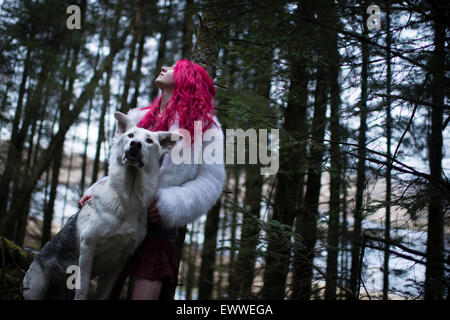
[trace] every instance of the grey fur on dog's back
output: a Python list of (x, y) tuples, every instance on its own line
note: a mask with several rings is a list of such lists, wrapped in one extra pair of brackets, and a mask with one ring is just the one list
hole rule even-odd
[[(51, 269), (57, 269), (53, 271), (63, 272), (65, 273), (71, 262), (75, 266), (78, 262), (78, 254), (79, 254), (77, 245), (76, 222), (78, 214), (77, 213), (70, 217), (60, 232), (55, 235), (43, 248), (40, 253), (36, 258), (36, 261), (43, 267)], [(57, 261), (65, 261), (64, 265)]]
[(44, 282), (48, 280), (48, 288), (44, 297), (35, 296), (33, 292), (24, 292), (25, 299), (73, 299), (74, 295), (74, 291), (67, 288), (66, 283), (67, 278), (70, 274), (66, 274), (68, 266), (77, 264), (79, 252), (78, 253), (76, 224), (78, 213), (70, 217), (64, 226), (42, 249), (31, 265), (29, 269), (37, 269), (36, 274), (43, 276), (41, 279), (37, 278), (32, 279), (26, 276), (24, 280), (24, 287), (30, 286), (34, 281)]

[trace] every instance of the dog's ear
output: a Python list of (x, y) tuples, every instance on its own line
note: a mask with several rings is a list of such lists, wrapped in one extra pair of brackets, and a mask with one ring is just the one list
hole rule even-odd
[(182, 135), (176, 132), (160, 131), (158, 133), (158, 137), (159, 143), (163, 152), (168, 152), (182, 137)]
[(128, 116), (120, 112), (115, 112), (113, 116), (117, 119), (118, 123), (117, 129), (119, 133), (123, 133), (125, 132), (134, 126), (136, 125), (130, 120)]

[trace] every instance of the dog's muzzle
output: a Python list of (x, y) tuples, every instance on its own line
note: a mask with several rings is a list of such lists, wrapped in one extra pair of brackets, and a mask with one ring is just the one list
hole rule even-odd
[(123, 160), (124, 163), (129, 163), (132, 165), (136, 165), (140, 168), (141, 168), (145, 165), (142, 161), (142, 156), (141, 152), (142, 146), (141, 142), (134, 140), (130, 142), (130, 144), (129, 149), (125, 151), (125, 154)]

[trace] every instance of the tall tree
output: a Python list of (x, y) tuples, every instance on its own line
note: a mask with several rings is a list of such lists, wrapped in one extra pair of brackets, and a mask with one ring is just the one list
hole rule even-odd
[(391, 66), (391, 43), (392, 39), (391, 32), (391, 7), (390, 0), (386, 0), (386, 5), (386, 82), (386, 144), (388, 164), (386, 167), (386, 194), (385, 233), (385, 239), (386, 241), (385, 246), (383, 270), (383, 299), (388, 300), (389, 280), (389, 249), (391, 221), (391, 205), (392, 181), (391, 174), (392, 170), (391, 163), (392, 152), (391, 154), (392, 134), (391, 98), (392, 69)]
[(151, 80), (153, 81), (151, 85), (152, 89), (150, 99), (151, 101), (157, 96), (158, 92), (158, 87), (153, 82), (154, 78), (159, 74), (162, 67), (167, 60), (166, 53), (166, 49), (168, 40), (169, 32), (169, 22), (172, 16), (172, 12), (173, 8), (172, 0), (169, 0), (169, 4), (167, 4), (167, 0), (164, 0), (164, 6), (167, 12), (163, 16), (161, 24), (159, 44), (158, 45), (158, 51), (156, 63), (155, 68), (154, 76)]
[(223, 37), (226, 31), (227, 26), (226, 23), (228, 15), (228, 1), (208, 0), (204, 2), (204, 7), (201, 18), (201, 22), (196, 32), (196, 40), (192, 55), (192, 60), (197, 63), (205, 67), (212, 79), (215, 78), (218, 61), (220, 45), (223, 43)]
[(356, 195), (354, 213), (354, 221), (352, 238), (351, 261), (351, 270), (349, 288), (355, 297), (358, 292), (359, 271), (363, 267), (359, 264), (360, 260), (360, 252), (362, 240), (361, 228), (364, 209), (364, 193), (366, 181), (366, 154), (367, 110), (368, 88), (369, 49), (368, 42), (368, 30), (366, 22), (368, 17), (366, 12), (367, 2), (360, 8), (363, 10), (362, 19), (362, 26), (361, 55), (362, 59), (361, 66), (361, 89), (360, 100), (358, 104), (360, 113), (360, 123), (358, 139), (358, 149), (357, 153), (358, 157), (357, 170)]
[[(305, 155), (306, 120), (307, 102), (307, 90), (308, 78), (305, 66), (306, 57), (304, 48), (310, 44), (307, 39), (307, 34), (302, 26), (306, 17), (310, 15), (310, 1), (297, 2), (297, 8), (294, 14), (295, 27), (292, 40), (293, 45), (289, 48), (288, 55), (291, 60), (291, 68), (289, 72), (290, 81), (286, 107), (283, 110), (283, 129), (280, 144), (280, 162), (277, 177), (277, 187), (274, 202), (272, 221), (277, 221), (282, 224), (273, 223), (268, 231), (268, 246), (265, 260), (266, 264), (264, 272), (264, 284), (261, 295), (265, 299), (281, 299), (285, 296), (286, 278), (289, 270), (290, 258), (290, 236), (286, 229), (283, 225), (292, 227), (294, 219), (303, 203)], [(296, 262), (294, 262), (294, 297), (296, 285), (302, 275), (296, 269)]]
[[(303, 284), (300, 286), (299, 299), (310, 299), (312, 284), (313, 269), (312, 265), (315, 254), (315, 247), (317, 239), (317, 222), (319, 218), (319, 199), (320, 195), (322, 166), (323, 165), (324, 143), (323, 143), (326, 121), (326, 112), (328, 91), (327, 76), (327, 69), (323, 66), (318, 66), (316, 73), (316, 85), (314, 97), (314, 110), (311, 131), (310, 153), (308, 161), (307, 179), (304, 205), (304, 209), (299, 216), (300, 220), (300, 228), (298, 231), (304, 245), (299, 250), (302, 256), (300, 259), (300, 273), (303, 274)], [(320, 18), (325, 11), (318, 13)], [(327, 34), (324, 30), (323, 34)]]
[[(105, 139), (105, 118), (108, 107), (110, 103), (111, 89), (111, 82), (113, 69), (113, 65), (109, 65), (106, 69), (106, 77), (104, 82), (101, 88), (102, 94), (102, 103), (100, 116), (98, 120), (98, 132), (96, 144), (96, 149), (93, 164), (91, 183), (95, 183), (97, 181), (100, 169), (100, 161), (101, 147)], [(112, 28), (111, 37), (108, 42), (111, 44), (117, 41), (118, 33), (120, 24), (118, 19), (115, 19)], [(114, 16), (119, 17), (123, 10), (123, 6), (117, 5), (114, 11)], [(136, 13), (135, 17), (140, 18), (140, 16)], [(133, 26), (136, 28), (136, 25)]]
[(186, 0), (185, 3), (182, 30), (183, 37), (182, 40), (182, 57), (185, 58), (190, 59), (192, 52), (192, 47), (193, 25), (193, 20), (192, 18), (194, 9), (194, 5), (193, 0)]
[(429, 159), (430, 175), (435, 182), (430, 184), (430, 201), (428, 205), (428, 225), (427, 248), (426, 274), (425, 281), (425, 299), (432, 300), (443, 300), (444, 286), (443, 248), (444, 222), (443, 197), (444, 191), (439, 189), (439, 183), (443, 178), (442, 164), (443, 150), (443, 137), (442, 133), (443, 127), (443, 109), (445, 94), (445, 78), (446, 50), (445, 46), (446, 40), (446, 30), (448, 26), (441, 20), (441, 12), (448, 4), (444, 1), (434, 1), (432, 7), (432, 13), (434, 25), (434, 49), (431, 62), (432, 82), (431, 91), (433, 107), (431, 109), (431, 131), (429, 139)]
[[(82, 156), (82, 162), (80, 184), (80, 194), (84, 194), (86, 176), (87, 162), (88, 161), (87, 156), (87, 151), (89, 143), (89, 131), (91, 123), (91, 118), (92, 114), (95, 95), (89, 102), (88, 115), (87, 121), (86, 136), (83, 155)], [(100, 50), (104, 44), (104, 40), (106, 32), (106, 28), (103, 28), (100, 33), (99, 45), (96, 56), (94, 62), (94, 69), (96, 68), (100, 60)], [(102, 18), (102, 25), (105, 25), (107, 23), (106, 16), (107, 9), (105, 7), (105, 12)], [(109, 70), (108, 68), (107, 75), (107, 79), (110, 74)], [(116, 36), (117, 31), (112, 33)], [(118, 5), (117, 8), (121, 8)], [(116, 24), (117, 26), (117, 21)], [(109, 86), (109, 81), (108, 84)]]
[(21, 162), (24, 144), (29, 129), (34, 117), (41, 108), (44, 88), (53, 65), (57, 61), (52, 59), (60, 50), (64, 35), (63, 31), (59, 30), (53, 34), (48, 35), (46, 40), (48, 44), (49, 48), (48, 52), (42, 54), (42, 62), (38, 82), (36, 88), (27, 102), (24, 109), (23, 121), (20, 123), (22, 115), (22, 108), (18, 108), (16, 112), (17, 120), (13, 129), (11, 136), (5, 168), (0, 181), (0, 222), (6, 228), (0, 228), (0, 234), (9, 234), (10, 238), (14, 229), (10, 227), (13, 225), (15, 216), (8, 207), (9, 197), (13, 199), (11, 206), (17, 201), (23, 201), (23, 199), (20, 200), (12, 198), (10, 191), (11, 182), (13, 178), (19, 178), (14, 180), (16, 195), (20, 187), (20, 179)]
[[(244, 208), (239, 245), (239, 250), (231, 283), (232, 290), (238, 293), (239, 297), (245, 299), (254, 296), (252, 289), (255, 273), (255, 264), (258, 252), (257, 251), (258, 243), (260, 240), (260, 227), (258, 223), (260, 217), (262, 190), (264, 181), (261, 171), (261, 166), (256, 163), (251, 162), (250, 146), (257, 143), (256, 138), (249, 134), (249, 148), (246, 148), (246, 152), (249, 163), (245, 167), (245, 192), (243, 206)], [(252, 108), (252, 112), (256, 115), (265, 113), (268, 108), (270, 111), (270, 93), (273, 69), (272, 67), (273, 49), (262, 46), (252, 50), (252, 60), (256, 57), (260, 57), (259, 64), (254, 67), (254, 73), (248, 81), (251, 85), (253, 100), (258, 101), (258, 108)], [(247, 38), (250, 40), (261, 38), (260, 32), (269, 28), (271, 21), (264, 12), (257, 10), (250, 16), (254, 23), (250, 26)], [(248, 121), (239, 126), (244, 129), (256, 129), (261, 125), (254, 123), (257, 121)], [(243, 56), (243, 61), (247, 58)]]
[(230, 299), (237, 299), (238, 295), (238, 291), (233, 283), (235, 279), (236, 257), (237, 229), (238, 221), (238, 214), (237, 205), (239, 204), (240, 192), (240, 169), (236, 164), (233, 168), (233, 179), (234, 183), (233, 194), (233, 201), (235, 205), (233, 205), (231, 210), (232, 212), (230, 219), (230, 251), (228, 273), (228, 283), (227, 294)]
[[(327, 241), (327, 267), (326, 271), (327, 277), (325, 291), (325, 299), (336, 300), (336, 295), (337, 271), (338, 263), (339, 228), (340, 204), (341, 183), (342, 169), (339, 143), (341, 140), (339, 117), (340, 119), (340, 93), (339, 76), (340, 66), (338, 47), (338, 35), (337, 30), (330, 30), (328, 33), (330, 38), (328, 43), (329, 73), (330, 99), (330, 129), (331, 133), (330, 152), (330, 180), (329, 219)], [(321, 10), (329, 10), (331, 24), (338, 27), (337, 11), (334, 1), (331, 1), (329, 6)]]
[(132, 108), (136, 108), (138, 103), (138, 98), (140, 94), (140, 87), (141, 81), (143, 77), (142, 71), (141, 71), (143, 59), (145, 55), (144, 47), (145, 45), (147, 33), (145, 28), (142, 26), (140, 29), (140, 33), (138, 46), (138, 50), (136, 67), (134, 71), (134, 82), (135, 88), (133, 96), (130, 103), (130, 107)]
[[(225, 192), (223, 200), (223, 213), (220, 219), (220, 224), (219, 228), (220, 232), (220, 243), (223, 245), (220, 249), (218, 263), (219, 268), (218, 273), (218, 279), (216, 284), (217, 292), (217, 299), (222, 299), (224, 294), (224, 277), (226, 270), (224, 267), (224, 262), (227, 254), (224, 245), (226, 237), (227, 231), (227, 225), (229, 220), (228, 217), (229, 209), (226, 204), (229, 203), (230, 197), (230, 190), (229, 192), (230, 184), (230, 180), (231, 180), (229, 175), (227, 175), (226, 184), (225, 182), (227, 192)], [(218, 249), (219, 252), (219, 246)]]
[(127, 113), (130, 107), (128, 101), (129, 92), (133, 75), (136, 75), (136, 72), (133, 72), (133, 64), (137, 56), (136, 53), (136, 47), (139, 41), (140, 35), (142, 34), (143, 26), (143, 21), (146, 17), (145, 14), (147, 10), (147, 0), (139, 0), (139, 6), (136, 8), (135, 13), (134, 26), (132, 34), (132, 39), (130, 44), (127, 65), (125, 74), (125, 78), (123, 82), (123, 90), (121, 100), (121, 105), (120, 112)]
[(259, 166), (255, 165), (248, 165), (246, 169), (244, 207), (246, 210), (243, 214), (243, 219), (241, 229), (241, 235), (239, 243), (239, 250), (231, 284), (233, 284), (233, 288), (241, 298), (248, 298), (252, 296), (252, 287), (255, 271), (255, 265), (257, 253), (257, 245), (259, 241), (259, 228), (257, 221), (260, 217), (260, 212), (261, 206), (260, 204), (263, 179), (261, 175)]
[(187, 259), (183, 262), (187, 265), (186, 268), (186, 272), (185, 287), (186, 297), (185, 295), (186, 300), (192, 300), (192, 295), (195, 282), (196, 284), (195, 278), (196, 270), (196, 266), (198, 247), (198, 223), (192, 223), (192, 227), (189, 233), (189, 247), (187, 255)]
[[(60, 104), (60, 127), (64, 122), (69, 112), (73, 97), (73, 90), (75, 79), (77, 78), (76, 69), (79, 59), (79, 54), (84, 42), (83, 34), (80, 34), (76, 39), (76, 41), (70, 51), (71, 53), (70, 73), (67, 77), (67, 88), (63, 87)], [(48, 204), (47, 210), (44, 216), (43, 229), (43, 234), (41, 244), (43, 247), (51, 237), (51, 228), (53, 217), (53, 210), (56, 193), (56, 188), (59, 183), (59, 173), (62, 161), (64, 150), (62, 144), (60, 148), (57, 152), (57, 154), (53, 163), (52, 174), (52, 183), (51, 200)], [(83, 0), (81, 6), (81, 16), (83, 17), (81, 23), (83, 23), (86, 12), (87, 0)], [(65, 84), (66, 81), (62, 82)]]
[(198, 284), (199, 293), (198, 298), (200, 300), (207, 300), (212, 298), (213, 292), (214, 270), (215, 272), (216, 258), (217, 236), (219, 224), (220, 210), (222, 206), (222, 202), (220, 198), (208, 213), (205, 225), (204, 242), (201, 257), (200, 276)]

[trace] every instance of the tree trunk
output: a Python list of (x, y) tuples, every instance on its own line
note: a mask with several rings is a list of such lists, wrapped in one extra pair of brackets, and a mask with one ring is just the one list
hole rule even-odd
[[(220, 236), (221, 242), (222, 247), (217, 249), (220, 250), (219, 257), (219, 266), (220, 268), (218, 272), (219, 273), (218, 277), (217, 286), (217, 299), (222, 299), (224, 290), (223, 289), (223, 285), (225, 269), (224, 268), (225, 248), (225, 243), (227, 228), (228, 219), (228, 215), (229, 211), (227, 205), (229, 202), (230, 192), (226, 192), (224, 196), (223, 213), (221, 220), (220, 228), (221, 232)], [(229, 191), (230, 189), (230, 180), (231, 180), (229, 176), (227, 176), (226, 183), (226, 190)]]
[(143, 76), (141, 71), (143, 58), (144, 58), (144, 48), (146, 37), (146, 33), (144, 28), (141, 28), (140, 33), (140, 37), (139, 41), (136, 68), (134, 72), (134, 82), (135, 88), (133, 96), (130, 103), (130, 107), (133, 108), (137, 108), (139, 94), (140, 92), (140, 86), (141, 80)]
[[(87, 160), (87, 151), (89, 143), (89, 132), (91, 121), (91, 116), (95, 95), (89, 100), (89, 105), (87, 122), (86, 137), (84, 147), (84, 151), (82, 157), (82, 166), (81, 170), (80, 189), (80, 194), (83, 195), (84, 193), (86, 176)], [(94, 67), (96, 70), (100, 57), (100, 50), (103, 46), (105, 33), (105, 29), (102, 29), (100, 34), (99, 45), (94, 63)], [(103, 24), (106, 20), (105, 15), (103, 18)], [(107, 78), (108, 79), (110, 73), (107, 73)], [(99, 125), (104, 125), (101, 121)], [(110, 70), (108, 67), (107, 72)], [(106, 83), (109, 85), (109, 82)], [(91, 181), (92, 184), (92, 178)]]
[[(26, 182), (26, 178), (25, 174), (28, 169), (22, 159), (23, 150), (25, 146), (26, 137), (29, 136), (30, 126), (35, 121), (35, 117), (39, 115), (41, 111), (43, 103), (42, 98), (44, 90), (44, 84), (39, 82), (34, 93), (31, 96), (31, 100), (28, 101), (25, 109), (24, 119), (14, 142), (15, 148), (14, 156), (15, 158), (15, 166), (13, 170), (13, 187), (10, 207), (4, 216), (2, 221), (5, 225), (5, 233), (1, 233), (13, 240), (17, 240), (16, 237), (17, 226), (21, 217), (24, 215), (24, 210), (28, 205), (28, 201), (30, 201), (30, 197), (26, 197), (22, 191), (23, 186)], [(40, 75), (40, 80), (44, 82), (50, 77), (50, 61), (44, 60), (43, 67), (45, 75)], [(11, 160), (8, 156), (7, 164)]]
[(91, 120), (91, 116), (94, 98), (92, 98), (89, 103), (88, 116), (87, 120), (86, 137), (84, 144), (84, 150), (82, 156), (81, 176), (79, 190), (80, 188), (80, 195), (83, 195), (86, 183), (86, 179), (87, 159), (87, 151), (89, 144), (89, 133)]
[[(443, 125), (443, 108), (438, 106), (444, 104), (445, 94), (445, 67), (446, 61), (445, 57), (446, 51), (445, 47), (446, 37), (446, 26), (442, 21), (438, 19), (439, 10), (445, 8), (446, 2), (440, 0), (433, 10), (434, 26), (434, 49), (431, 68), (432, 72), (432, 101), (435, 106), (431, 108), (431, 133), (429, 143), (429, 164), (431, 177), (437, 181), (441, 181), (443, 176), (442, 164), (443, 150), (443, 137), (442, 133)], [(440, 189), (438, 184), (430, 184), (430, 202), (428, 206), (428, 222), (427, 253), (425, 287), (425, 299), (430, 300), (439, 300), (443, 299), (444, 289), (444, 267), (442, 262), (443, 256), (444, 217), (443, 202), (443, 195), (445, 191)]]
[[(171, 17), (172, 13), (172, 0), (169, 0), (169, 5), (167, 8), (167, 14), (164, 18), (164, 22), (161, 28), (160, 38), (158, 48), (158, 54), (155, 69), (154, 76), (150, 79), (152, 79), (151, 87), (153, 88), (151, 93), (150, 100), (151, 102), (158, 94), (158, 88), (154, 82), (155, 78), (159, 73), (162, 67), (166, 60), (166, 47), (168, 38), (169, 26), (169, 21)], [(166, 0), (165, 3), (166, 5)]]
[(64, 198), (63, 205), (61, 221), (60, 225), (61, 225), (62, 228), (64, 226), (65, 218), (65, 211), (67, 203), (68, 193), (70, 186), (71, 175), (73, 164), (74, 149), (77, 135), (75, 133), (72, 138), (71, 149), (69, 159), (69, 164), (67, 170), (67, 176), (65, 186)]
[[(304, 52), (305, 46), (303, 42), (310, 41), (309, 36), (310, 25), (304, 25), (304, 20), (310, 19), (313, 14), (310, 1), (299, 3), (296, 15), (296, 33), (295, 44), (299, 49), (293, 55), (291, 77), (291, 82), (289, 90), (288, 103), (285, 115), (285, 123), (284, 127), (293, 137), (293, 142), (300, 141), (301, 143), (293, 148), (287, 144), (285, 154), (286, 162), (282, 167), (283, 161), (281, 157), (283, 144), (281, 144), (280, 153), (280, 169), (278, 175), (278, 180), (275, 202), (279, 210), (294, 211), (287, 215), (294, 215), (296, 223), (294, 232), (298, 233), (301, 228), (301, 213), (304, 209), (304, 194), (306, 155), (307, 119), (307, 104), (309, 76), (305, 66), (308, 62)], [(294, 239), (294, 245), (293, 271), (292, 292), (291, 299), (299, 299), (301, 296), (301, 289), (305, 280), (302, 271), (302, 259), (297, 248), (303, 247), (300, 239)], [(284, 200), (282, 195), (286, 192), (290, 192), (293, 203)], [(293, 175), (291, 182), (287, 185), (287, 174)], [(283, 292), (279, 289), (278, 298)], [(296, 152), (291, 152), (292, 148)], [(275, 283), (276, 278), (272, 279)], [(283, 281), (285, 277), (283, 274)]]
[[(186, 271), (186, 279), (185, 284), (186, 296), (186, 300), (192, 300), (192, 294), (193, 288), (195, 281), (195, 276), (197, 253), (198, 246), (197, 239), (197, 235), (196, 237), (198, 231), (196, 229), (197, 225), (193, 222), (189, 235), (189, 244), (188, 257), (186, 263), (187, 264)], [(195, 236), (195, 241), (194, 239)]]
[[(339, 232), (340, 199), (341, 185), (341, 167), (339, 142), (341, 138), (339, 121), (340, 113), (340, 97), (339, 74), (339, 55), (337, 43), (338, 39), (337, 31), (330, 31), (329, 64), (330, 104), (331, 113), (330, 124), (331, 137), (330, 150), (330, 190), (329, 213), (329, 219), (327, 241), (327, 266), (326, 271), (327, 277), (325, 291), (325, 299), (332, 300), (336, 300), (336, 291), (338, 258)], [(330, 7), (330, 15), (333, 25), (337, 25), (337, 11), (333, 2)]]
[(362, 219), (364, 208), (364, 192), (366, 180), (366, 165), (365, 161), (366, 155), (366, 151), (367, 111), (367, 96), (368, 92), (367, 88), (368, 78), (369, 51), (367, 37), (368, 39), (368, 32), (366, 23), (367, 19), (366, 11), (363, 11), (362, 23), (363, 27), (363, 39), (361, 42), (362, 60), (361, 71), (361, 94), (359, 106), (360, 108), (360, 124), (358, 142), (358, 157), (357, 170), (356, 193), (354, 216), (354, 222), (352, 238), (351, 261), (351, 270), (349, 287), (355, 298), (358, 297), (359, 290), (358, 285), (359, 275), (361, 271), (362, 267), (359, 263), (360, 259), (360, 252), (362, 240), (361, 228), (362, 224)]
[(43, 224), (41, 243), (41, 249), (51, 238), (51, 228), (53, 219), (54, 209), (54, 205), (56, 198), (57, 191), (57, 187), (59, 183), (59, 174), (61, 166), (63, 154), (63, 147), (61, 146), (57, 153), (52, 162), (52, 175), (51, 184), (50, 197), (46, 207), (44, 211)]
[[(234, 290), (239, 292), (239, 298), (247, 299), (253, 296), (252, 288), (255, 270), (255, 264), (257, 256), (257, 247), (260, 240), (259, 236), (260, 232), (258, 223), (260, 216), (262, 191), (264, 180), (261, 174), (261, 167), (256, 164), (247, 164), (245, 170), (246, 170), (244, 208), (251, 208), (243, 213), (239, 251), (236, 263), (234, 275), (232, 281)], [(273, 54), (271, 50), (261, 61), (261, 64), (256, 69), (257, 76), (254, 81), (254, 91), (256, 95), (266, 98), (269, 102), (272, 76), (272, 60)], [(264, 22), (258, 21), (254, 26), (255, 28), (262, 27)], [(251, 158), (247, 149), (247, 159)]]
[(342, 171), (341, 169), (341, 178), (342, 186), (341, 184), (342, 196), (342, 222), (340, 230), (340, 234), (341, 268), (341, 285), (347, 286), (348, 272), (348, 235), (347, 202), (347, 194), (348, 194), (346, 181), (346, 177), (347, 161), (346, 155), (343, 151), (341, 154)]
[(146, 12), (144, 11), (141, 4), (146, 2), (144, 1), (140, 1), (140, 7), (136, 10), (132, 37), (131, 43), (129, 48), (129, 52), (127, 66), (125, 75), (123, 91), (121, 99), (121, 105), (120, 112), (127, 114), (129, 108), (128, 101), (129, 91), (131, 83), (133, 72), (132, 68), (135, 58), (136, 47), (142, 26), (142, 19), (141, 15)]
[(240, 168), (235, 165), (233, 169), (233, 174), (234, 185), (233, 196), (234, 194), (233, 203), (236, 205), (233, 205), (230, 226), (231, 227), (230, 234), (230, 249), (228, 281), (228, 288), (227, 292), (230, 299), (237, 299), (238, 294), (238, 290), (236, 282), (234, 279), (236, 264), (236, 248), (237, 236), (236, 238), (237, 230), (237, 218), (238, 212), (236, 207), (239, 203), (240, 187), (239, 181), (240, 177)]
[(214, 273), (216, 262), (217, 235), (219, 223), (219, 215), (222, 204), (220, 198), (208, 213), (205, 225), (204, 241), (202, 251), (200, 273), (198, 286), (199, 290), (199, 300), (207, 300), (212, 298), (213, 280), (214, 282)]
[(316, 80), (315, 99), (314, 112), (311, 133), (312, 140), (310, 150), (309, 164), (308, 168), (305, 198), (304, 202), (305, 204), (304, 210), (300, 216), (300, 230), (298, 231), (303, 242), (303, 246), (298, 249), (302, 258), (300, 258), (299, 265), (300, 274), (303, 274), (303, 281), (299, 291), (299, 299), (310, 300), (313, 270), (312, 265), (315, 254), (315, 246), (317, 238), (317, 221), (319, 217), (319, 202), (321, 183), (321, 177), (324, 148), (323, 141), (326, 123), (326, 111), (328, 90), (326, 81), (327, 71), (324, 67), (318, 67)]
[(106, 78), (105, 83), (102, 88), (102, 97), (103, 101), (101, 109), (101, 113), (99, 118), (98, 127), (98, 135), (96, 145), (96, 151), (93, 164), (93, 169), (91, 182), (92, 184), (96, 182), (98, 178), (100, 163), (100, 158), (101, 148), (102, 144), (105, 139), (105, 119), (106, 113), (110, 100), (110, 83), (112, 74), (112, 70), (113, 66), (111, 64), (106, 71)]
[[(96, 151), (93, 164), (93, 169), (92, 173), (91, 184), (95, 183), (97, 181), (99, 172), (100, 164), (100, 158), (101, 146), (104, 140), (104, 129), (105, 123), (104, 118), (110, 102), (110, 84), (113, 68), (113, 64), (106, 66), (106, 79), (104, 84), (102, 87), (102, 97), (103, 101), (101, 113), (99, 120), (98, 135), (96, 145)], [(118, 42), (119, 17), (115, 22), (109, 43), (112, 44)], [(115, 16), (120, 17), (123, 8), (120, 6), (116, 6), (115, 11)], [(128, 27), (131, 28), (132, 24)], [(135, 27), (135, 24), (132, 26)], [(119, 90), (120, 93), (120, 87)]]
[(246, 171), (244, 208), (250, 207), (250, 210), (243, 213), (243, 218), (241, 230), (241, 235), (239, 245), (239, 251), (232, 280), (234, 289), (238, 294), (240, 298), (247, 299), (253, 295), (251, 290), (253, 282), (255, 265), (257, 254), (256, 250), (259, 242), (259, 228), (256, 221), (260, 216), (260, 205), (262, 189), (263, 179), (260, 173), (260, 166), (256, 165), (247, 165)]
[(196, 33), (196, 42), (193, 50), (192, 61), (205, 67), (208, 73), (213, 80), (215, 78), (218, 59), (220, 46), (223, 41), (223, 37), (226, 31), (226, 25), (228, 13), (226, 8), (224, 9), (223, 2), (216, 0), (209, 0), (204, 2), (206, 10), (203, 11), (202, 16), (202, 22), (199, 26)]
[(30, 72), (31, 62), (31, 49), (28, 47), (24, 65), (21, 82), (19, 88), (18, 100), (13, 122), (11, 137), (9, 143), (7, 156), (0, 182), (0, 222), (6, 214), (9, 200), (10, 184), (11, 180), (14, 175), (14, 168), (17, 164), (16, 160), (18, 156), (17, 142), (16, 142), (23, 111), (23, 104), (25, 93), (25, 87)]
[(22, 108), (18, 108), (13, 125), (13, 129), (8, 150), (8, 154), (4, 170), (0, 184), (0, 234), (8, 237), (12, 239), (13, 230), (12, 226), (16, 217), (8, 207), (10, 192), (10, 187), (13, 177), (16, 192), (13, 191), (11, 207), (15, 205), (15, 202), (20, 200), (14, 197), (14, 193), (17, 193), (20, 188), (20, 180), (22, 168), (22, 155), (25, 141), (32, 119), (37, 115), (42, 103), (41, 99), (44, 86), (48, 73), (50, 65), (49, 58), (43, 61), (41, 71), (35, 91), (31, 94), (31, 98), (28, 100), (24, 109), (24, 118), (19, 130), (19, 125), (21, 116)]
[(190, 60), (192, 53), (192, 47), (193, 25), (192, 17), (193, 13), (193, 0), (186, 0), (185, 5), (183, 22), (182, 31), (183, 35), (182, 42), (182, 57)]
[[(19, 219), (18, 219), (15, 239), (16, 245), (23, 246), (24, 241), (26, 234), (26, 230), (30, 204), (24, 208)], [(36, 146), (34, 149), (34, 153), (32, 156), (33, 160), (29, 161), (29, 164), (26, 169), (25, 177), (28, 177), (34, 165), (37, 161), (38, 156), (39, 156), (41, 151), (40, 144), (43, 128), (44, 122), (43, 115), (42, 111), (40, 119), (40, 124), (38, 130), (38, 135), (36, 141)], [(46, 90), (46, 94), (45, 96), (43, 105), (46, 106), (48, 102), (49, 98), (49, 91), (51, 90)]]
[(389, 280), (389, 248), (391, 221), (391, 164), (391, 151), (392, 129), (391, 104), (391, 80), (392, 76), (391, 69), (391, 36), (390, 23), (391, 19), (390, 14), (390, 1), (388, 0), (386, 4), (386, 27), (387, 31), (386, 34), (386, 64), (387, 68), (386, 87), (386, 120), (387, 158), (389, 163), (386, 167), (386, 194), (385, 233), (385, 237), (386, 241), (385, 246), (383, 270), (383, 300), (388, 300)]

